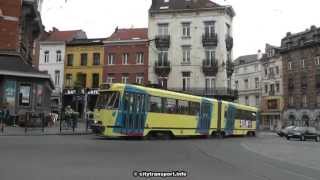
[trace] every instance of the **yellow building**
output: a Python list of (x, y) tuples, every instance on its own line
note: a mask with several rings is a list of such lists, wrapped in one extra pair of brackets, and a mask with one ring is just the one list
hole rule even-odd
[(64, 88), (73, 88), (77, 87), (93, 89), (98, 88), (102, 82), (104, 62), (104, 54), (103, 39), (78, 39), (67, 43), (66, 50), (66, 56), (64, 76)]

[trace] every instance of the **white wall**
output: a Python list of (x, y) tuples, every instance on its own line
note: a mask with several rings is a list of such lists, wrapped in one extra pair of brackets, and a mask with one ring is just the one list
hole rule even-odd
[[(60, 72), (60, 83), (57, 85), (55, 85), (55, 92), (59, 93), (62, 92), (63, 85), (64, 79), (64, 71), (65, 53), (65, 49), (66, 47), (64, 42), (55, 42), (57, 43), (51, 42), (40, 42), (39, 66), (39, 70), (42, 71), (48, 71), (48, 73), (51, 77), (54, 83), (55, 83), (55, 71), (59, 70)], [(49, 62), (45, 64), (45, 52), (49, 50)], [(56, 52), (61, 50), (61, 62), (57, 62), (57, 56)]]
[[(227, 30), (226, 23), (230, 24), (232, 32), (232, 21), (230, 17), (223, 12), (211, 11), (212, 12), (184, 13), (175, 13), (174, 15), (170, 14), (160, 14), (152, 16), (149, 16), (149, 39), (154, 39), (157, 34), (158, 36), (158, 23), (169, 23), (169, 33), (171, 37), (170, 47), (168, 53), (168, 58), (171, 63), (171, 71), (168, 78), (168, 88), (182, 88), (182, 71), (191, 71), (191, 88), (205, 88), (205, 77), (202, 71), (202, 62), (205, 58), (205, 49), (202, 43), (202, 36), (204, 33), (204, 21), (215, 21), (215, 30), (218, 35), (218, 46), (215, 48), (216, 52), (216, 58), (219, 63), (219, 72), (216, 77), (216, 87), (227, 87), (227, 78), (225, 68), (221, 67), (222, 62), (225, 62), (227, 58), (227, 53), (225, 41)], [(154, 64), (158, 57), (158, 50), (155, 46), (155, 42), (151, 42), (149, 49), (149, 80), (153, 83), (158, 83), (158, 77), (154, 72)], [(183, 45), (191, 45), (191, 65), (180, 65), (183, 59), (182, 50)], [(182, 22), (191, 22), (191, 39), (182, 39)]]

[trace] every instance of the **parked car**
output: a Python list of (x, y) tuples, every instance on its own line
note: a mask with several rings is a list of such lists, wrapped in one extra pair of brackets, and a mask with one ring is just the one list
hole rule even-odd
[(304, 141), (310, 139), (315, 140), (316, 142), (320, 141), (320, 137), (318, 132), (317, 131), (314, 127), (297, 127), (287, 134), (289, 135), (286, 136), (288, 141), (289, 140), (292, 138), (301, 139), (299, 140)]
[(277, 134), (281, 137), (287, 136), (289, 132), (293, 130), (293, 129), (297, 127), (295, 126), (288, 126), (284, 128), (277, 131)]

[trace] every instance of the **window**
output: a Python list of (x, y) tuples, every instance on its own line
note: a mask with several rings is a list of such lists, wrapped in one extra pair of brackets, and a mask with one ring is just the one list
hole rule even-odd
[(49, 63), (49, 51), (45, 51), (44, 57), (44, 61), (45, 63)]
[(205, 22), (205, 36), (211, 37), (214, 36), (215, 32), (215, 22), (213, 21), (207, 21), (209, 22)]
[(60, 72), (61, 71), (57, 70), (55, 72), (55, 82), (54, 80), (55, 86), (59, 86), (60, 84)]
[(178, 114), (183, 114), (187, 115), (190, 114), (189, 111), (189, 103), (188, 101), (178, 100), (177, 111)]
[(177, 101), (175, 99), (165, 98), (161, 99), (163, 100), (163, 113), (172, 114), (176, 114), (177, 110), (177, 103), (176, 105)]
[(168, 28), (169, 24), (158, 24), (158, 35), (160, 36), (164, 36), (169, 35), (169, 33)]
[(129, 54), (128, 53), (124, 53), (122, 56), (122, 63), (123, 65), (127, 65), (128, 63), (128, 58)]
[(149, 112), (160, 113), (162, 112), (162, 99), (159, 97), (150, 96), (149, 107)]
[(257, 106), (260, 104), (260, 97), (259, 96), (255, 96), (256, 107)]
[(268, 72), (267, 68), (264, 69), (265, 75), (266, 78), (268, 74)]
[(96, 108), (101, 109), (118, 109), (119, 106), (120, 94), (119, 92), (111, 91), (107, 91), (105, 92), (100, 92), (99, 96), (97, 100)]
[(87, 64), (87, 54), (86, 53), (82, 53), (81, 56), (81, 66), (86, 66)]
[(77, 76), (77, 83), (79, 83), (79, 85), (83, 86), (81, 87), (86, 87), (87, 77), (87, 75), (83, 73), (78, 73)]
[(100, 65), (100, 53), (94, 53), (93, 56), (93, 65)]
[(289, 106), (293, 106), (294, 104), (294, 97), (293, 96), (289, 96)]
[(31, 92), (31, 85), (26, 84), (22, 84), (20, 85), (19, 96), (19, 105), (22, 106), (30, 106)]
[(136, 64), (144, 64), (144, 53), (140, 52), (138, 54), (137, 52), (136, 59)]
[(256, 73), (258, 71), (258, 67), (257, 63), (254, 67)]
[(144, 75), (142, 74), (137, 74), (136, 79), (136, 83), (139, 84), (143, 84), (144, 82)]
[(244, 68), (244, 72), (247, 72), (248, 68), (246, 65)]
[(320, 107), (320, 94), (318, 94), (317, 97), (316, 104), (317, 102), (317, 107)]
[(212, 65), (215, 60), (215, 52), (216, 51), (212, 50), (207, 49), (205, 52), (206, 61), (206, 65)]
[(290, 60), (288, 63), (288, 70), (292, 70), (292, 62)]
[(275, 93), (274, 86), (274, 84), (270, 84), (270, 93), (273, 94)]
[(280, 84), (278, 83), (276, 83), (276, 92), (278, 92), (279, 94), (280, 90)]
[(72, 85), (72, 74), (66, 74), (66, 85), (67, 87), (71, 87)]
[(303, 95), (302, 98), (302, 107), (306, 108), (308, 105), (307, 99), (307, 95)]
[(106, 83), (110, 84), (115, 83), (115, 81), (114, 74), (108, 74), (107, 78)]
[(182, 48), (183, 56), (183, 63), (186, 64), (190, 64), (191, 54), (191, 50), (190, 46), (185, 46)]
[(206, 91), (207, 90), (214, 90), (215, 88), (215, 78), (213, 77), (206, 77), (205, 82)]
[(248, 105), (249, 105), (249, 97), (247, 96), (245, 96), (245, 104)]
[(320, 74), (316, 74), (315, 82), (316, 84), (316, 89), (320, 89)]
[(288, 83), (288, 88), (289, 90), (293, 90), (294, 88), (294, 80), (291, 78), (289, 78)]
[(226, 23), (227, 31), (227, 35), (230, 36), (231, 36), (231, 29), (230, 25)]
[(114, 65), (115, 64), (114, 60), (115, 62), (115, 54), (108, 54), (108, 65)]
[(268, 93), (268, 86), (269, 85), (265, 84), (265, 93)]
[(235, 82), (235, 89), (238, 89), (239, 87), (239, 81), (237, 79)]
[(259, 78), (255, 78), (255, 88), (258, 89), (260, 85), (259, 82)]
[(127, 84), (128, 82), (128, 76), (129, 75), (126, 74), (122, 75), (122, 82), (123, 84)]
[(190, 72), (182, 72), (183, 80), (182, 78), (182, 83), (183, 91), (191, 90), (190, 89), (191, 74)]
[(67, 57), (67, 66), (73, 66), (73, 62), (74, 56), (73, 54), (68, 54)]
[(320, 56), (317, 56), (315, 59), (315, 63), (316, 65), (320, 65)]
[(301, 61), (301, 68), (305, 68), (305, 60), (303, 58)]
[(100, 81), (99, 74), (98, 73), (94, 73), (93, 75), (92, 73), (92, 88), (99, 88), (99, 79)]
[(160, 51), (158, 55), (158, 61), (159, 65), (161, 65), (162, 66), (167, 64), (168, 60), (168, 51)]
[(199, 115), (200, 109), (200, 103), (196, 102), (189, 102), (190, 110), (189, 111), (190, 115)]
[(269, 100), (267, 101), (268, 105), (268, 109), (273, 110), (279, 109), (278, 108), (278, 100), (276, 99), (271, 99), (273, 100)]
[(183, 35), (181, 36), (186, 37), (190, 37), (190, 23), (182, 23), (182, 24)]
[(37, 106), (40, 107), (43, 105), (44, 99), (43, 100), (44, 90), (43, 85), (38, 84), (36, 87), (37, 87), (37, 95), (36, 93), (37, 97), (36, 95)]
[(244, 79), (245, 89), (249, 89), (249, 84), (248, 79), (245, 79), (245, 81)]
[(59, 51), (56, 51), (56, 59), (57, 57), (56, 62), (61, 62), (62, 60), (61, 53), (60, 49)]
[[(256, 121), (256, 112), (247, 111), (245, 110), (237, 109), (235, 113), (235, 119), (245, 120), (250, 121)], [(246, 126), (249, 128), (250, 126), (251, 125), (252, 127), (252, 124), (251, 124)]]
[(280, 72), (279, 67), (279, 66), (274, 67), (276, 68), (276, 73), (278, 76)]

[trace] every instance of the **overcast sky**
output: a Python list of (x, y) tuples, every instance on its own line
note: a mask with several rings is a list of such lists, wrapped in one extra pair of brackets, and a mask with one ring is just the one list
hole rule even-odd
[[(295, 0), (214, 0), (218, 3), (232, 5), (236, 13), (233, 24), (233, 34), (235, 42), (234, 49), (234, 58), (243, 55), (256, 53), (258, 49), (264, 50), (265, 44), (268, 43), (279, 46), (282, 38), (286, 35), (286, 32), (297, 32), (302, 31), (308, 28), (312, 25), (320, 26), (320, 14), (319, 10), (320, 4), (320, 0), (305, 0), (303, 1)], [(66, 0), (44, 0), (42, 12), (43, 23), (48, 31), (54, 26), (61, 30), (83, 29), (90, 38), (103, 37), (109, 36), (114, 30), (117, 25), (121, 28), (140, 27), (148, 27), (148, 11), (152, 0)]]

